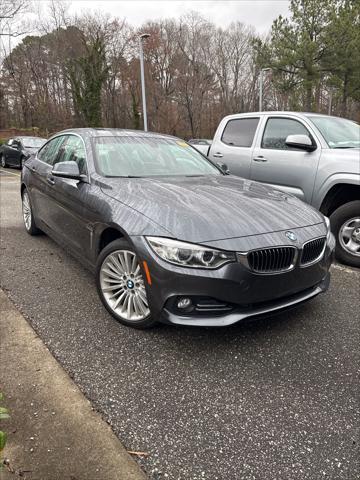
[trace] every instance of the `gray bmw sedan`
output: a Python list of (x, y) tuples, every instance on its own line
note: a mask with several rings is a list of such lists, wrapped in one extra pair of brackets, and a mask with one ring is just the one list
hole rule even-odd
[(26, 161), (21, 178), (21, 193), (25, 228), (31, 236), (44, 231), (95, 272), (98, 291), (103, 304), (114, 317), (125, 325), (140, 328), (150, 327), (157, 321), (183, 325), (216, 326), (230, 325), (246, 318), (272, 313), (298, 305), (314, 297), (328, 288), (335, 241), (330, 231), (328, 219), (311, 207), (292, 196), (257, 183), (227, 174), (225, 166), (215, 165), (187, 143), (174, 137), (138, 131), (102, 129), (76, 129), (63, 131), (54, 136), (35, 154)]

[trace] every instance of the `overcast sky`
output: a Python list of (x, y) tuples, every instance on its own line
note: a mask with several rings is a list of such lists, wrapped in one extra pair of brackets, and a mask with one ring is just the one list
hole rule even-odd
[(148, 0), (108, 0), (104, 1), (88, 0), (72, 0), (70, 10), (71, 13), (79, 13), (89, 10), (96, 10), (106, 12), (114, 16), (125, 18), (134, 26), (140, 25), (147, 20), (172, 17), (179, 17), (188, 11), (192, 10), (197, 11), (219, 26), (226, 26), (233, 21), (240, 21), (254, 26), (258, 32), (264, 33), (270, 29), (272, 22), (279, 14), (287, 15), (289, 2), (288, 0), (241, 0), (234, 1), (216, 0), (189, 1), (165, 0), (160, 1)]
[[(108, 13), (111, 17), (126, 18), (129, 23), (136, 27), (149, 20), (154, 20), (162, 18), (178, 18), (191, 10), (196, 11), (217, 25), (225, 27), (235, 20), (254, 26), (257, 32), (266, 33), (270, 30), (273, 20), (279, 15), (288, 16), (289, 0), (186, 0), (180, 1), (174, 0), (70, 0), (64, 2), (69, 6), (68, 13), (80, 15), (88, 11)], [(46, 16), (49, 0), (32, 0), (32, 8), (25, 16), (25, 20), (34, 21), (40, 16)], [(9, 37), (1, 37), (1, 53), (10, 49)], [(23, 36), (10, 38), (12, 48), (22, 40)]]

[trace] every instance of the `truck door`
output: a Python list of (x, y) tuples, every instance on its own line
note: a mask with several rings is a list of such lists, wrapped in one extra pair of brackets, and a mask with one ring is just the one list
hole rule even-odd
[[(301, 199), (309, 203), (311, 202), (316, 174), (321, 151), (320, 143), (316, 139), (314, 134), (310, 130), (308, 126), (299, 118), (280, 116), (273, 116), (269, 115), (264, 121), (264, 126), (261, 133), (257, 138), (256, 145), (252, 153), (251, 172), (251, 179), (267, 184), (291, 194), (295, 195)], [(309, 152), (291, 147), (286, 145), (285, 141), (288, 135), (297, 135), (295, 134), (307, 135), (318, 146), (315, 151)]]
[(216, 133), (212, 144), (210, 148), (209, 157), (214, 163), (225, 163), (229, 167), (230, 173), (241, 177), (250, 178), (250, 169), (254, 140), (257, 129), (259, 123), (260, 117), (255, 115), (238, 118), (227, 117), (222, 120)]

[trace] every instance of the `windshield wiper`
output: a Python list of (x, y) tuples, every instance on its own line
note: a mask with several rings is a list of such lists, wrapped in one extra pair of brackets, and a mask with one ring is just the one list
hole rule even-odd
[(145, 178), (141, 176), (125, 175), (124, 176), (118, 175), (106, 175), (106, 178)]
[(335, 149), (348, 149), (357, 148), (359, 147), (353, 146), (336, 146), (332, 148)]

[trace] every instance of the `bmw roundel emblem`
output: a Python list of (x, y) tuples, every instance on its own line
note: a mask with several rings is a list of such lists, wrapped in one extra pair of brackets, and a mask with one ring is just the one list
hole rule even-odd
[(297, 237), (294, 232), (290, 231), (287, 231), (285, 234), (288, 239), (295, 242), (297, 239)]

